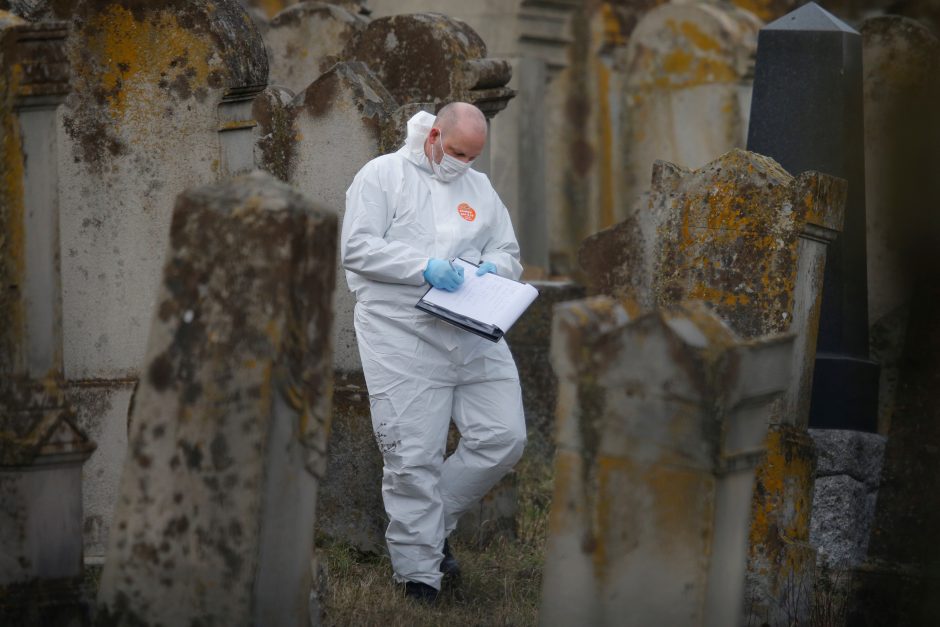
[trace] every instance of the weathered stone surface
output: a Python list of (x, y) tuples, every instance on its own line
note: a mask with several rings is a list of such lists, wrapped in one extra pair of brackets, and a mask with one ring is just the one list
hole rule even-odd
[(76, 424), (75, 415), (63, 392), (62, 323), (56, 157), (55, 123), (57, 110), (68, 90), (69, 68), (65, 53), (65, 25), (60, 22), (31, 23), (0, 9), (0, 158), (4, 180), (0, 186), (0, 369), (0, 623), (12, 625), (43, 624), (76, 624), (85, 612), (81, 599), (82, 547), (81, 468), (95, 446)]
[(879, 392), (879, 433), (888, 433), (897, 385), (898, 361), (903, 346), (911, 293), (914, 261), (913, 244), (933, 209), (933, 198), (924, 192), (923, 183), (933, 177), (933, 164), (938, 157), (936, 132), (929, 132), (940, 93), (940, 83), (932, 71), (940, 59), (940, 42), (926, 27), (912, 20), (896, 16), (867, 19), (861, 28), (863, 46), (865, 138), (865, 177), (869, 295), (868, 306), (872, 357), (882, 365)]
[(331, 413), (331, 294), (335, 283), (336, 215), (318, 207), (269, 175), (256, 173), (225, 183), (195, 188), (179, 196), (174, 212), (167, 258), (149, 341), (146, 365), (134, 406), (129, 450), (99, 596), (102, 620), (119, 624), (175, 625), (201, 621), (211, 625), (306, 624), (317, 488), (326, 466), (325, 448)]
[(647, 210), (638, 209), (627, 221), (587, 239), (581, 249), (581, 262), (591, 280), (588, 293), (605, 293), (632, 298), (642, 307), (667, 306), (687, 297), (706, 301), (743, 338), (790, 331), (796, 337), (790, 366), (793, 376), (786, 395), (773, 408), (764, 461), (758, 470), (752, 518), (748, 608), (756, 615), (775, 620), (773, 613), (783, 608), (787, 580), (812, 589), (811, 581), (803, 581), (815, 564), (814, 553), (808, 542), (811, 510), (814, 450), (805, 431), (827, 242), (832, 241), (841, 227), (846, 190), (844, 181), (810, 171), (793, 178), (772, 159), (736, 149), (694, 172), (657, 161)]
[(569, 281), (532, 281), (533, 285), (539, 290), (539, 297), (513, 327), (507, 337), (519, 372), (528, 435), (525, 456), (536, 457), (543, 463), (550, 463), (554, 452), (554, 427), (558, 385), (556, 376), (549, 360), (553, 309), (560, 304), (585, 297), (584, 287)]
[(870, 493), (864, 484), (847, 475), (816, 476), (814, 491), (810, 541), (819, 553), (819, 560), (833, 567), (850, 567), (860, 565), (866, 556), (870, 529), (874, 514), (874, 502), (868, 498)]
[(832, 430), (810, 429), (809, 434), (812, 438), (817, 449), (817, 460), (816, 477), (846, 475), (863, 484), (869, 490), (876, 490), (880, 481), (886, 438), (880, 435), (848, 430)]
[(737, 8), (701, 3), (669, 3), (657, 7), (644, 14), (632, 32), (625, 55), (626, 81), (620, 105), (625, 115), (619, 146), (622, 151), (623, 175), (620, 179), (619, 197), (628, 203), (649, 186), (651, 164), (658, 159), (696, 168), (733, 148), (743, 148), (746, 136), (750, 83), (760, 21), (752, 13)]
[(555, 478), (540, 622), (549, 625), (741, 624), (748, 525), (755, 467), (760, 457), (772, 399), (787, 387), (792, 337), (785, 336), (741, 342), (702, 302), (679, 306), (631, 318), (627, 307), (605, 296), (557, 306), (552, 336), (552, 361), (559, 378)]
[[(397, 107), (395, 100), (363, 63), (339, 63), (298, 94), (292, 103), (295, 132), (298, 139), (293, 159), (290, 180), (298, 189), (328, 206), (336, 208), (342, 218), (345, 208), (345, 192), (360, 167), (383, 152), (382, 132)], [(355, 299), (346, 287), (344, 275), (338, 272), (340, 285), (335, 294), (334, 306), (336, 313), (333, 340), (335, 351), (335, 367), (342, 371), (359, 370), (359, 356), (352, 322)]]
[(373, 20), (368, 27), (354, 36), (343, 53), (343, 59), (362, 61), (374, 72), (398, 103), (430, 103), (439, 104), (455, 101), (472, 102), (490, 118), (503, 109), (514, 94), (506, 85), (511, 77), (512, 69), (508, 61), (486, 58), (486, 46), (478, 34), (464, 22), (435, 13), (422, 13), (410, 15), (400, 15)]
[(291, 103), (295, 95), (290, 89), (270, 85), (254, 99), (252, 113), (257, 122), (255, 130), (255, 161), (257, 166), (285, 182), (290, 182), (292, 175), (298, 146), (295, 113)]
[(354, 14), (338, 6), (322, 2), (304, 1), (279, 13), (272, 19), (265, 38), (268, 48), (271, 84), (287, 88), (299, 93), (336, 63), (344, 60), (342, 53), (353, 34), (366, 28), (368, 21), (362, 16)]
[(338, 373), (335, 378), (333, 413), (326, 474), (320, 490), (317, 521), (317, 532), (330, 539), (342, 541), (364, 552), (380, 553), (384, 551), (384, 535), (388, 522), (381, 495), (383, 467), (382, 457), (373, 435), (368, 391), (361, 373)]
[[(124, 451), (103, 448), (122, 441), (126, 427), (128, 394), (139, 374), (175, 196), (188, 186), (209, 182), (251, 166), (251, 121), (243, 116), (247, 101), (267, 83), (267, 62), (262, 42), (252, 22), (234, 0), (169, 1), (153, 3), (106, 0), (45, 0), (32, 3), (34, 14), (62, 19), (68, 24), (67, 59), (73, 71), (72, 89), (58, 118), (63, 298), (64, 370), (71, 387), (95, 391), (103, 398), (94, 406), (109, 409), (105, 414), (83, 417), (83, 423), (103, 444), (88, 465), (85, 510), (91, 520), (110, 522), (114, 501), (98, 498), (115, 492)], [(100, 557), (106, 545), (88, 540), (86, 555)]]

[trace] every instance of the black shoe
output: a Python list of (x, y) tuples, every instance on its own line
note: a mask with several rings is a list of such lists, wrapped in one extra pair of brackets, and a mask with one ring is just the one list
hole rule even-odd
[(443, 558), (440, 564), (440, 570), (446, 579), (456, 579), (460, 577), (460, 568), (459, 563), (450, 550), (448, 541), (445, 538), (443, 549)]
[(405, 596), (419, 602), (430, 605), (437, 604), (439, 597), (439, 591), (432, 587), (422, 582), (407, 581), (405, 584)]

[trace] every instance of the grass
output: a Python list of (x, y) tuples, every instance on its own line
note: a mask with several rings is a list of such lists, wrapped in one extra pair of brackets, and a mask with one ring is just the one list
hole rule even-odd
[(526, 455), (516, 468), (519, 503), (515, 537), (498, 536), (486, 544), (454, 542), (452, 548), (460, 562), (463, 575), (458, 586), (444, 588), (438, 606), (428, 607), (405, 598), (400, 587), (393, 583), (388, 555), (367, 555), (343, 545), (331, 544), (320, 547), (325, 574), (325, 593), (323, 597), (324, 624), (331, 626), (431, 626), (444, 625), (517, 626), (537, 624), (543, 555), (551, 497), (551, 481), (550, 456), (531, 446)]

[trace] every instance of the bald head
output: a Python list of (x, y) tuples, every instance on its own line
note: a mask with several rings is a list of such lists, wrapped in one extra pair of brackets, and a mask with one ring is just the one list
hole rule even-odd
[(472, 104), (461, 102), (447, 104), (439, 111), (425, 144), (425, 155), (436, 163), (440, 163), (444, 153), (465, 162), (473, 161), (481, 154), (485, 145), (487, 133), (487, 126), (484, 114)]
[(446, 134), (446, 132), (459, 129), (464, 132), (471, 132), (482, 133), (485, 137), (487, 130), (486, 120), (482, 111), (472, 104), (461, 102), (455, 102), (444, 106), (438, 113), (434, 125)]

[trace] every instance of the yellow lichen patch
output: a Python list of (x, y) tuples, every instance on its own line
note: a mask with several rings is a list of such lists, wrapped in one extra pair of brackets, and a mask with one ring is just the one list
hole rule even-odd
[(726, 306), (728, 307), (751, 304), (751, 297), (745, 293), (735, 293), (699, 283), (695, 285), (689, 290), (688, 297), (692, 299), (698, 299), (719, 306)]
[[(707, 506), (707, 495), (711, 493), (713, 477), (687, 468), (657, 465), (644, 474), (641, 481), (648, 486), (653, 498), (653, 512), (655, 519), (656, 536), (660, 544), (659, 549), (668, 554), (678, 547), (688, 547), (697, 540), (703, 540), (699, 534), (699, 525), (690, 522), (701, 520)], [(704, 542), (701, 548), (701, 554), (705, 554)]]
[(726, 47), (719, 40), (702, 31), (696, 24), (686, 21), (677, 24), (675, 20), (667, 20), (666, 24), (674, 40), (667, 53), (658, 58), (645, 54), (640, 63), (650, 75), (650, 79), (653, 86), (665, 89), (678, 89), (713, 83), (732, 82), (740, 80)]
[(708, 51), (721, 52), (722, 46), (718, 40), (705, 33), (694, 23), (687, 21), (682, 21), (678, 28), (679, 32), (696, 47), (704, 51)]
[(156, 13), (144, 21), (137, 21), (131, 11), (112, 3), (108, 9), (90, 19), (87, 28), (90, 58), (99, 67), (91, 67), (81, 60), (76, 64), (75, 73), (83, 82), (92, 83), (105, 94), (112, 119), (120, 120), (126, 117), (129, 107), (145, 107), (156, 113), (165, 105), (152, 90), (158, 84), (166, 90), (184, 94), (206, 87), (210, 72), (221, 60), (211, 59), (209, 39), (183, 27), (173, 13), (166, 11)]
[[(684, 50), (678, 49), (672, 51), (663, 58), (662, 66), (665, 71), (672, 74), (679, 74), (687, 72), (692, 66), (693, 56)], [(669, 78), (664, 78), (663, 81), (669, 82)]]
[(613, 8), (610, 3), (606, 2), (601, 6), (601, 14), (603, 33), (603, 41), (605, 46), (612, 47), (626, 46), (627, 40), (622, 30), (621, 25)]
[(788, 431), (794, 431), (793, 427), (782, 426), (770, 429), (766, 441), (766, 457), (757, 469), (756, 486), (752, 506), (752, 518), (749, 539), (751, 556), (762, 555), (769, 563), (783, 566), (790, 562), (786, 548), (791, 543), (807, 542), (809, 532), (809, 504), (811, 496), (813, 469), (812, 448), (809, 444), (801, 443), (798, 437), (788, 436)]
[(553, 535), (573, 530), (569, 528), (573, 518), (583, 514), (577, 507), (577, 503), (572, 501), (572, 492), (575, 486), (580, 486), (581, 469), (582, 463), (580, 458), (573, 452), (561, 449), (556, 452), (554, 470), (553, 506), (550, 513), (549, 524), (550, 533)]
[(278, 13), (287, 7), (288, 3), (283, 0), (255, 0), (253, 4), (265, 13), (268, 18), (273, 18)]

